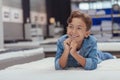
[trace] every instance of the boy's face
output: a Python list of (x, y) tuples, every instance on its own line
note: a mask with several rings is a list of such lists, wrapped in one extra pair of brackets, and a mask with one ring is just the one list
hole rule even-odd
[(82, 42), (84, 38), (89, 36), (90, 32), (91, 31), (87, 31), (87, 29), (86, 25), (82, 19), (78, 18), (73, 18), (71, 23), (69, 23), (67, 29), (67, 33), (68, 37), (72, 39), (72, 40), (76, 40), (78, 42)]

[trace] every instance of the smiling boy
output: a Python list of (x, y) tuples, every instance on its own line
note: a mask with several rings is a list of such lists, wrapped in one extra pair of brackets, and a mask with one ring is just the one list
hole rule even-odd
[(64, 35), (58, 39), (57, 46), (57, 50), (55, 60), (55, 69), (58, 70), (66, 69), (70, 67), (82, 67), (86, 70), (92, 70), (97, 68), (97, 64), (104, 60), (109, 59), (113, 59), (113, 56), (112, 55), (108, 53), (104, 53), (99, 50), (98, 51), (97, 45), (97, 41), (95, 37), (91, 35), (90, 36), (90, 31), (92, 23), (92, 21), (89, 15), (82, 13), (79, 11), (73, 11), (68, 19), (67, 23), (68, 23), (67, 29), (67, 33), (68, 34)]

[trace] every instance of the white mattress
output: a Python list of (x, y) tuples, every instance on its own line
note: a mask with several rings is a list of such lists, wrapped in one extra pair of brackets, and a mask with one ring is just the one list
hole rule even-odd
[[(30, 48), (39, 47), (43, 47), (45, 52), (56, 52), (57, 48), (56, 41), (57, 43), (58, 38), (49, 38), (51, 39), (47, 39), (40, 42), (21, 42), (9, 44), (5, 44), (4, 47), (7, 48), (11, 48), (12, 50), (12, 48), (16, 49), (25, 48)], [(97, 44), (99, 49), (103, 51), (120, 51), (119, 46), (120, 48), (120, 42), (117, 42), (113, 41), (115, 42), (111, 42), (107, 41), (109, 42), (98, 42)]]
[(98, 42), (97, 44), (99, 49), (103, 51), (120, 51), (120, 42)]
[(0, 80), (120, 80), (120, 59), (113, 59), (104, 61), (98, 65), (98, 68), (96, 70), (86, 71), (84, 69), (80, 68), (71, 68), (68, 70), (55, 70), (54, 65), (54, 58), (52, 57), (50, 58), (45, 58), (41, 60), (33, 62), (20, 65), (13, 66), (8, 68), (4, 70), (1, 70), (0, 73)]
[(4, 48), (12, 48), (16, 49), (25, 48), (31, 48), (40, 47), (40, 42), (19, 42), (15, 43), (8, 43), (4, 44)]
[(2, 53), (1, 51), (0, 56), (0, 69), (2, 69), (13, 65), (20, 64), (33, 61), (35, 60), (39, 60), (45, 57), (44, 51), (43, 48), (35, 48), (33, 49), (24, 50), (24, 49), (16, 51), (17, 50), (13, 51), (15, 50), (11, 51), (13, 50), (8, 51), (10, 50), (6, 51), (8, 52), (4, 52)]
[(44, 53), (43, 48), (35, 48), (37, 49), (34, 49), (24, 50), (25, 49), (17, 51), (12, 51), (1, 54), (0, 55), (0, 60), (2, 60), (16, 57), (26, 57), (34, 55), (41, 53)]
[[(112, 39), (111, 40), (111, 41), (103, 42), (99, 42), (97, 43), (98, 47), (98, 49), (100, 49), (102, 51), (118, 51), (116, 52), (120, 51), (120, 44), (119, 40), (120, 42), (119, 38), (117, 42), (115, 42), (114, 39)], [(47, 39), (41, 42), (40, 43), (40, 44), (44, 49), (45, 52), (55, 52), (57, 50), (57, 46), (56, 43), (58, 39), (59, 38), (50, 38), (52, 39)], [(113, 43), (112, 41), (113, 40)], [(51, 45), (51, 43), (52, 43), (52, 44)], [(52, 47), (51, 48), (51, 46), (52, 46)]]

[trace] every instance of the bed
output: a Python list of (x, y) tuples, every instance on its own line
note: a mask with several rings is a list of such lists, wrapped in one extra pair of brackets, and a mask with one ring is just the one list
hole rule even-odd
[(55, 70), (54, 65), (54, 59), (56, 58), (52, 57), (47, 57), (49, 58), (45, 58), (41, 60), (35, 61), (29, 63), (21, 64), (10, 67), (7, 68), (0, 71), (0, 80), (120, 80), (120, 59), (114, 59), (103, 61), (102, 63), (98, 64), (98, 68), (95, 70), (91, 70), (87, 71), (81, 68), (70, 68), (67, 70)]
[(45, 57), (44, 51), (43, 48), (39, 47), (37, 48), (27, 48), (13, 49), (6, 49), (0, 50), (0, 70), (8, 67), (11, 66), (18, 64), (21, 64), (33, 61), (39, 60)]
[(4, 44), (4, 48), (14, 49), (13, 48), (15, 49), (26, 48), (31, 48), (40, 47), (40, 43), (39, 45), (40, 42), (36, 42), (24, 41), (26, 42), (22, 42), (10, 43), (6, 43)]
[[(120, 50), (119, 46), (120, 48), (120, 38), (119, 41), (115, 41), (117, 42), (113, 41), (99, 42), (97, 43), (98, 49), (100, 49), (102, 51), (113, 51), (117, 52), (115, 51), (119, 52)], [(50, 38), (52, 39), (47, 39), (45, 40), (40, 42), (40, 44), (44, 49), (45, 52), (56, 52), (57, 48), (56, 44), (58, 39), (59, 38)], [(52, 47), (51, 48), (51, 46), (52, 46)]]

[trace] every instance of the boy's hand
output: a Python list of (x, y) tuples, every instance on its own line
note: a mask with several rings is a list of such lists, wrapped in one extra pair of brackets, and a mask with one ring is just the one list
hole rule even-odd
[(75, 40), (72, 40), (70, 46), (70, 53), (73, 54), (76, 52), (78, 44), (77, 43)]
[(72, 40), (69, 38), (65, 40), (64, 43), (65, 50), (66, 50), (70, 51), (70, 47), (71, 43)]

